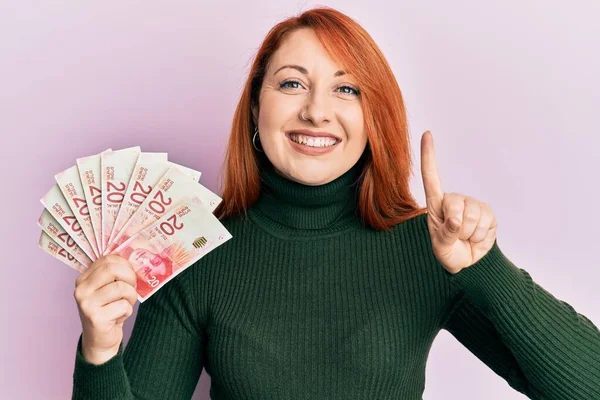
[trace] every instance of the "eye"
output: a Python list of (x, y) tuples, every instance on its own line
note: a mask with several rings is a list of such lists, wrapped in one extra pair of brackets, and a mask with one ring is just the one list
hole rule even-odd
[(290, 84), (294, 84), (302, 86), (300, 82), (293, 80), (287, 80), (283, 82), (279, 85), (281, 89), (282, 88), (289, 88), (298, 89), (298, 87), (291, 87), (286, 85)]
[(151, 260), (151, 264), (154, 266), (155, 266), (159, 265), (162, 261), (161, 257), (157, 255), (158, 256), (154, 256)]
[[(278, 86), (281, 88), (299, 89), (302, 85), (299, 81), (293, 80), (287, 80), (283, 82)], [(358, 96), (360, 95), (360, 91), (351, 86), (345, 85), (337, 88), (337, 90), (342, 89), (342, 93), (351, 95)], [(297, 86), (290, 86), (288, 85), (299, 85)]]
[(342, 91), (342, 93), (347, 94), (353, 94), (356, 96), (360, 95), (360, 91), (350, 86), (344, 85), (345, 86), (341, 86), (337, 89), (348, 89), (351, 91)]

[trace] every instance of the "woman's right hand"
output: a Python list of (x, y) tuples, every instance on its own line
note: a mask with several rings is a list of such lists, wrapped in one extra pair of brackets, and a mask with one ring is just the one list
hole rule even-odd
[(94, 364), (102, 364), (116, 355), (123, 337), (123, 323), (133, 312), (133, 306), (138, 298), (136, 290), (137, 280), (136, 274), (129, 261), (119, 255), (107, 255), (96, 260), (77, 278), (74, 294), (78, 307), (83, 330), (82, 343), (82, 353), (87, 362)]

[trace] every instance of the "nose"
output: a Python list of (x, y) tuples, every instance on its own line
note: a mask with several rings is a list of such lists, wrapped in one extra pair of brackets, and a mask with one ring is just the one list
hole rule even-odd
[(331, 122), (333, 117), (333, 112), (328, 94), (320, 94), (315, 91), (308, 96), (306, 102), (300, 111), (299, 116), (300, 120), (310, 120), (316, 125), (320, 125), (327, 122)]

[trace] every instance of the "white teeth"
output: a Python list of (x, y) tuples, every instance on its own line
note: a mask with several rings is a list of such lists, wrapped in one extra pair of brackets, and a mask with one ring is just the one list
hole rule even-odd
[(328, 147), (333, 145), (336, 143), (336, 139), (328, 137), (318, 138), (310, 137), (297, 134), (290, 134), (290, 138), (295, 142), (312, 147)]

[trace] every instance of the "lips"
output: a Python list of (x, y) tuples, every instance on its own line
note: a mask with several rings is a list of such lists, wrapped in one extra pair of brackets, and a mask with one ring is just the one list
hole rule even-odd
[(286, 135), (291, 146), (294, 150), (302, 154), (310, 156), (317, 156), (326, 154), (332, 152), (336, 148), (337, 148), (340, 143), (338, 140), (336, 143), (330, 146), (322, 147), (314, 147), (297, 143), (288, 135)]
[(338, 142), (342, 140), (340, 137), (329, 132), (324, 132), (314, 131), (306, 129), (301, 129), (297, 130), (292, 130), (285, 132), (288, 137), (292, 134), (296, 134), (301, 135), (313, 137), (324, 137), (333, 138), (337, 140)]

